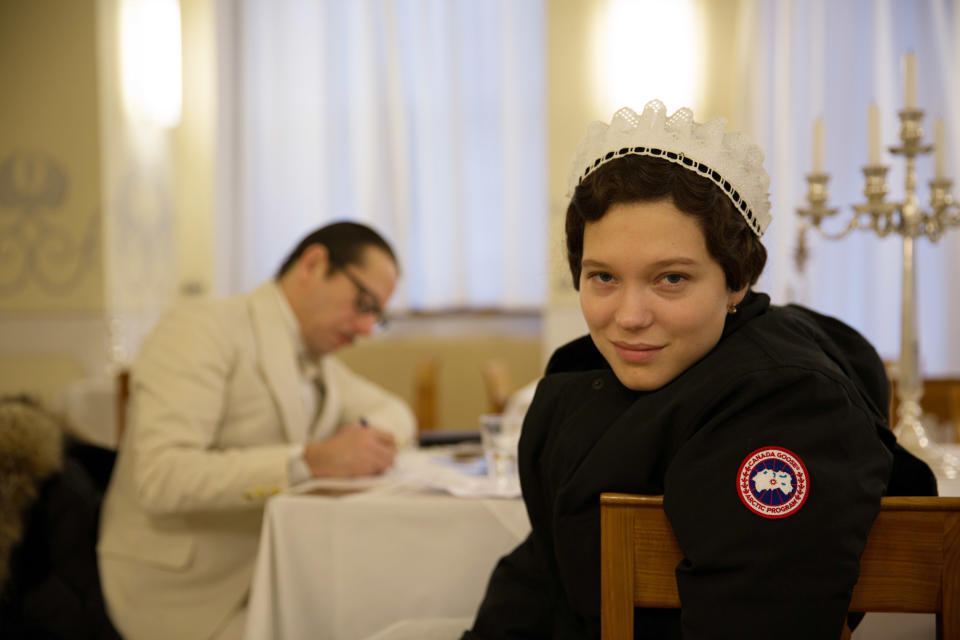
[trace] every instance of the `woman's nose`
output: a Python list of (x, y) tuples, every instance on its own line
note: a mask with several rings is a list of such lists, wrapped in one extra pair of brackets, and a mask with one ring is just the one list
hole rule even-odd
[(654, 315), (653, 310), (647, 295), (643, 292), (638, 290), (626, 290), (622, 297), (615, 314), (615, 322), (621, 328), (627, 330), (638, 330), (648, 327), (653, 323)]

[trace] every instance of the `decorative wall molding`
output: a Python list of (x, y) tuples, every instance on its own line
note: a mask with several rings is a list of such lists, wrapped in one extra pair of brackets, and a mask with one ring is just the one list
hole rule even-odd
[(98, 376), (106, 374), (110, 366), (110, 346), (107, 317), (104, 313), (86, 312), (4, 312), (0, 313), (0, 356), (27, 354), (61, 354), (78, 361), (89, 376)]
[(32, 285), (51, 295), (59, 295), (74, 289), (83, 277), (90, 273), (100, 245), (100, 213), (96, 209), (79, 225), (66, 217), (75, 214), (63, 208), (70, 188), (67, 170), (52, 156), (42, 151), (14, 150), (0, 161), (0, 295), (12, 295)]

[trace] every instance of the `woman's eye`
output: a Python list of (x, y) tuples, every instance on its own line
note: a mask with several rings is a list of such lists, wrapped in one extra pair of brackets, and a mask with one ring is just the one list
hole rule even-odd
[(591, 272), (587, 276), (588, 280), (592, 280), (600, 283), (607, 284), (613, 282), (614, 279), (612, 275), (606, 272)]
[(664, 276), (663, 279), (665, 282), (671, 285), (677, 285), (687, 280), (687, 276), (677, 273), (672, 273)]

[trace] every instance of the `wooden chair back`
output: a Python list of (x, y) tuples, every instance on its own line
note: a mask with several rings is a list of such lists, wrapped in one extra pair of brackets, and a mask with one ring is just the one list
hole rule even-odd
[[(937, 618), (937, 638), (960, 638), (960, 498), (924, 497), (883, 497), (880, 513), (872, 528), (861, 560), (860, 575), (849, 606), (851, 611), (935, 613)], [(634, 607), (681, 608), (674, 571), (683, 558), (662, 506), (662, 497), (607, 493), (601, 495), (601, 614), (602, 636), (605, 640), (633, 639)]]
[(419, 431), (431, 431), (437, 429), (437, 392), (439, 363), (436, 358), (428, 357), (417, 361), (414, 384), (414, 412), (417, 419)]
[(488, 400), (488, 412), (496, 414), (503, 413), (511, 393), (511, 386), (509, 366), (503, 359), (491, 359), (484, 362), (482, 366), (482, 374)]
[(128, 407), (130, 396), (130, 379), (131, 375), (129, 369), (123, 368), (118, 371), (115, 378), (115, 410), (116, 432), (116, 443), (118, 447), (125, 433), (128, 413)]

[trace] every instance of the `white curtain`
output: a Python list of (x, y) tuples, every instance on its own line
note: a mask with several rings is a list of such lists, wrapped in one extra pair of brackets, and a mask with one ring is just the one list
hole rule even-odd
[[(881, 110), (884, 149), (899, 143), (899, 111), (904, 99), (901, 57), (910, 50), (917, 55), (917, 105), (925, 111), (925, 141), (932, 142), (933, 119), (943, 117), (947, 127), (947, 174), (960, 181), (960, 75), (956, 72), (960, 53), (960, 2), (944, 0), (779, 0), (741, 0), (737, 47), (744, 77), (741, 120), (752, 137), (767, 151), (774, 221), (764, 237), (770, 258), (759, 288), (769, 292), (777, 303), (799, 302), (847, 321), (867, 336), (885, 359), (894, 360), (899, 356), (902, 244), (898, 235), (880, 239), (871, 232), (857, 231), (839, 241), (820, 240), (810, 234), (811, 257), (801, 276), (792, 262), (799, 219), (794, 211), (805, 203), (806, 177), (812, 167), (812, 125), (817, 116), (825, 117), (825, 169), (829, 174), (830, 205), (840, 209), (837, 219), (823, 224), (836, 231), (850, 218), (852, 205), (864, 202), (862, 167), (867, 163), (867, 108), (874, 101)], [(921, 372), (929, 377), (960, 373), (960, 228), (955, 228), (936, 244), (924, 239), (917, 240), (917, 285)], [(904, 193), (904, 158), (884, 151), (883, 162), (890, 166), (888, 200), (902, 200)], [(933, 175), (933, 155), (926, 155), (917, 161), (918, 196), (925, 207), (929, 199), (928, 184)]]
[(219, 6), (230, 14), (221, 37), (233, 42), (226, 54), (234, 66), (226, 91), (234, 100), (220, 106), (226, 126), (220, 131), (233, 142), (220, 147), (232, 155), (233, 167), (222, 175), (221, 201), (231, 208), (220, 258), (228, 263), (225, 290), (245, 290), (270, 276), (291, 246), (309, 230), (335, 219), (352, 219), (370, 224), (391, 240), (401, 259), (402, 278), (390, 309), (430, 310), (456, 308), (539, 308), (544, 298), (546, 216), (543, 0), (248, 0)]

